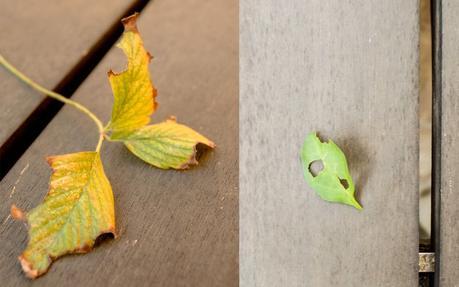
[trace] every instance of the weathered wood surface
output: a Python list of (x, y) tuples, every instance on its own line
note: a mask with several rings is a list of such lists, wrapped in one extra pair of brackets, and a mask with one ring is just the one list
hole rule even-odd
[(441, 183), (440, 250), (440, 286), (445, 287), (453, 287), (459, 286), (459, 121), (458, 119), (459, 113), (459, 20), (457, 16), (459, 13), (459, 2), (448, 0), (442, 0), (442, 68), (441, 72), (442, 76), (442, 114)]
[[(40, 84), (51, 89), (55, 87), (99, 39), (103, 34), (134, 1), (130, 0), (100, 1), (83, 0), (69, 1), (52, 0), (36, 1), (15, 1), (1, 0), (0, 5), (0, 53), (20, 70)], [(12, 76), (5, 69), (0, 68), (0, 89), (1, 93), (0, 118), (0, 147), (21, 124), (43, 100), (43, 96), (27, 87)]]
[[(114, 191), (119, 239), (105, 241), (91, 253), (81, 256), (68, 256), (59, 260), (52, 265), (50, 272), (34, 282), (34, 286), (237, 286), (238, 280), (238, 59), (238, 10), (236, 1), (222, 1), (175, 0), (152, 2), (141, 15), (139, 25), (146, 47), (155, 57), (151, 64), (152, 76), (159, 92), (158, 100), (161, 108), (153, 116), (153, 122), (163, 121), (168, 115), (176, 115), (179, 121), (196, 129), (216, 142), (217, 148), (204, 154), (198, 166), (187, 171), (160, 170), (149, 166), (130, 154), (121, 144), (105, 143), (102, 149), (102, 160)], [(97, 132), (92, 122), (72, 107), (64, 107), (17, 163), (0, 184), (0, 279), (3, 286), (24, 286), (31, 282), (24, 277), (16, 258), (27, 244), (26, 227), (21, 222), (14, 222), (8, 217), (10, 204), (14, 203), (27, 210), (39, 204), (46, 193), (50, 171), (44, 160), (45, 155), (61, 154), (93, 149), (97, 140)], [(120, 50), (113, 48), (72, 98), (86, 105), (103, 119), (109, 120), (112, 98), (106, 74), (109, 69), (121, 70), (126, 62)]]
[[(418, 1), (337, 1), (274, 1), (246, 0), (240, 4), (240, 241), (240, 286), (418, 286), (418, 237), (418, 40), (419, 26)], [(308, 187), (303, 177), (299, 157), (299, 151), (305, 137), (310, 131), (318, 131), (322, 135), (333, 139), (346, 153), (357, 188), (357, 197), (365, 209), (360, 212), (350, 207), (324, 202)]]

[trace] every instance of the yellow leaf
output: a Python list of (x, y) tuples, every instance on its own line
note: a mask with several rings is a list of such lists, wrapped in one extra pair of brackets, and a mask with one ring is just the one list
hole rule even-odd
[(148, 66), (151, 59), (150, 55), (144, 48), (142, 40), (136, 26), (137, 13), (122, 20), (125, 30), (120, 41), (116, 46), (122, 49), (127, 58), (127, 69), (119, 74), (110, 71), (108, 75), (114, 98), (111, 120), (107, 128), (111, 133), (111, 139), (119, 139), (125, 137), (134, 131), (150, 122), (150, 117), (155, 110), (157, 105), (155, 101), (156, 91), (151, 81)]
[(191, 129), (170, 120), (160, 124), (146, 126), (150, 121), (150, 117), (157, 107), (155, 100), (156, 91), (149, 78), (148, 65), (151, 57), (143, 47), (143, 43), (136, 26), (136, 20), (137, 14), (122, 20), (125, 30), (121, 40), (117, 46), (123, 50), (128, 59), (128, 68), (119, 75), (109, 71), (109, 78), (114, 96), (114, 102), (111, 120), (106, 130), (111, 133), (108, 138), (115, 141), (123, 141), (130, 151), (145, 161), (157, 167), (165, 169), (173, 168), (178, 169), (184, 169), (192, 164), (196, 164), (196, 145), (201, 143), (210, 147), (215, 147), (213, 142)]
[(165, 169), (173, 168), (176, 169), (183, 169), (187, 168), (192, 164), (197, 164), (196, 155), (196, 146), (201, 143), (209, 147), (215, 147), (214, 143), (208, 139), (187, 126), (176, 123), (175, 119), (171, 119), (162, 123), (153, 125), (146, 126), (138, 130), (130, 136), (124, 142), (128, 149), (137, 156), (146, 162), (157, 167)]
[(80, 152), (78, 153), (49, 157), (48, 161), (53, 170), (49, 186), (49, 191), (45, 198), (43, 203), (26, 214), (26, 219), (29, 226), (29, 241), (27, 247), (19, 258), (23, 269), (28, 277), (35, 278), (46, 272), (53, 261), (63, 255), (71, 253), (84, 253), (90, 250), (98, 236), (105, 233), (115, 233), (115, 225), (114, 202), (111, 186), (104, 172), (99, 153), (95, 152)]

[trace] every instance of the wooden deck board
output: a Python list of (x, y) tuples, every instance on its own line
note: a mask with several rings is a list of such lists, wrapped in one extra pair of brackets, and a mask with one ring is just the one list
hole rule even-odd
[[(187, 124), (215, 141), (217, 148), (204, 154), (198, 166), (187, 171), (160, 170), (149, 166), (131, 155), (121, 144), (105, 143), (102, 149), (102, 159), (115, 195), (119, 239), (106, 241), (87, 255), (62, 258), (53, 264), (49, 273), (34, 282), (36, 286), (64, 285), (94, 286), (238, 286), (238, 39), (238, 16), (237, 3), (230, 1), (173, 0), (152, 2), (143, 12), (138, 23), (147, 48), (155, 58), (151, 65), (152, 77), (158, 89), (159, 110), (153, 115), (153, 122), (160, 122), (170, 115), (176, 115), (179, 122)], [(71, 107), (64, 107), (17, 163), (0, 184), (0, 279), (8, 286), (22, 286), (28, 284), (16, 259), (27, 243), (26, 230), (22, 223), (12, 221), (8, 216), (10, 204), (14, 203), (27, 210), (39, 204), (46, 193), (50, 171), (44, 160), (45, 155), (62, 154), (93, 149), (97, 141), (97, 132), (92, 122)], [(104, 120), (108, 120), (111, 110), (112, 97), (106, 74), (110, 67), (118, 71), (124, 67), (125, 58), (115, 47), (103, 60), (72, 98), (86, 105)]]
[[(418, 286), (418, 238), (418, 44), (419, 22), (418, 1), (291, 1), (287, 3), (276, 1), (245, 0), (241, 2), (240, 13), (240, 258), (241, 286)], [(361, 212), (350, 207), (324, 202), (309, 188), (303, 177), (299, 156), (299, 151), (305, 137), (310, 131), (317, 131), (322, 135), (335, 141), (346, 153), (356, 185), (358, 198), (364, 208)]]

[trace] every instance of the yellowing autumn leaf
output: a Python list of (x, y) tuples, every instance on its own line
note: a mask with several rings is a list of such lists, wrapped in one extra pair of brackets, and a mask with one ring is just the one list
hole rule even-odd
[[(23, 269), (28, 277), (35, 278), (46, 272), (54, 260), (63, 255), (71, 253), (84, 253), (90, 251), (97, 237), (105, 233), (115, 233), (114, 200), (110, 184), (105, 175), (98, 152), (80, 152), (72, 154), (50, 157), (48, 161), (53, 170), (49, 186), (49, 191), (42, 204), (36, 207), (25, 215), (29, 228), (29, 241), (27, 247), (19, 258)], [(20, 217), (17, 210), (13, 209), (16, 217)]]
[(149, 78), (148, 65), (151, 57), (144, 48), (143, 43), (136, 26), (137, 14), (122, 20), (125, 28), (122, 38), (118, 45), (124, 52), (128, 59), (128, 68), (120, 74), (109, 73), (109, 78), (114, 96), (114, 102), (111, 120), (106, 131), (111, 132), (109, 139), (117, 141), (123, 141), (129, 150), (144, 161), (159, 168), (167, 169), (171, 168), (183, 169), (192, 164), (197, 164), (196, 155), (196, 145), (200, 143), (211, 147), (215, 147), (213, 142), (186, 126), (178, 124), (173, 119), (159, 124), (147, 126), (156, 107), (155, 99), (156, 91)]
[(203, 144), (209, 147), (215, 147), (214, 143), (205, 137), (201, 135), (187, 126), (176, 123), (175, 119), (171, 119), (158, 124), (146, 126), (138, 130), (127, 139), (124, 142), (128, 149), (137, 156), (146, 162), (157, 167), (165, 169), (173, 168), (176, 169), (183, 169), (187, 168), (192, 164), (197, 164), (196, 155), (196, 148), (197, 144)]
[(85, 114), (95, 122), (99, 132), (99, 140), (94, 152), (85, 152), (49, 157), (48, 161), (53, 170), (48, 193), (42, 203), (26, 214), (15, 206), (11, 206), (11, 215), (16, 219), (27, 221), (29, 228), (29, 242), (19, 259), (25, 274), (31, 278), (35, 278), (47, 272), (53, 261), (66, 254), (89, 252), (98, 236), (105, 233), (115, 233), (115, 218), (113, 193), (109, 182), (104, 172), (99, 152), (105, 139), (123, 142), (131, 152), (149, 164), (165, 169), (184, 169), (193, 164), (197, 164), (196, 155), (198, 143), (214, 148), (215, 143), (188, 127), (177, 123), (173, 118), (159, 124), (148, 125), (157, 106), (155, 99), (157, 92), (150, 79), (148, 68), (151, 56), (144, 48), (143, 43), (136, 26), (137, 13), (122, 20), (125, 30), (117, 47), (121, 48), (127, 58), (127, 67), (121, 74), (110, 71), (108, 75), (114, 98), (111, 118), (105, 128), (100, 119), (84, 106), (59, 94), (39, 85), (20, 72), (0, 55), (0, 64), (28, 85), (52, 98), (72, 106)]
[(155, 103), (156, 91), (151, 81), (148, 66), (152, 56), (144, 49), (143, 42), (137, 29), (136, 25), (137, 13), (122, 20), (125, 30), (121, 39), (117, 46), (122, 49), (128, 60), (126, 70), (118, 74), (111, 71), (109, 73), (109, 79), (114, 98), (111, 120), (106, 130), (111, 131), (111, 139), (120, 139), (126, 137), (135, 130), (149, 123), (150, 117), (155, 110), (157, 104)]

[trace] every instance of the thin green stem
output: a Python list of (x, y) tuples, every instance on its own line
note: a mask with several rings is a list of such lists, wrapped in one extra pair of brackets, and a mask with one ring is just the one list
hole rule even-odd
[(88, 116), (94, 121), (99, 131), (100, 135), (101, 135), (97, 146), (96, 151), (99, 151), (103, 141), (104, 137), (104, 128), (102, 123), (97, 116), (84, 106), (75, 101), (69, 99), (53, 91), (47, 89), (41, 86), (37, 83), (32, 80), (19, 71), (11, 64), (0, 54), (0, 64), (2, 65), (14, 75), (28, 85), (38, 91), (48, 96), (64, 103), (70, 105), (74, 107)]
[(100, 152), (101, 147), (104, 140), (104, 135), (102, 134), (100, 134), (99, 140), (97, 144), (96, 151), (96, 152)]

